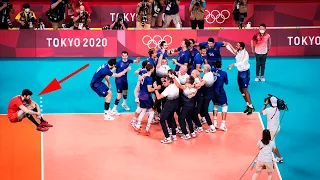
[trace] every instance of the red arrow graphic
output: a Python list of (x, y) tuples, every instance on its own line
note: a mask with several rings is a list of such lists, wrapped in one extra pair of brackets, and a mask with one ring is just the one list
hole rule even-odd
[(62, 83), (76, 74), (83, 70), (89, 66), (89, 64), (86, 64), (86, 65), (77, 70), (64, 78), (63, 79), (59, 81), (55, 78), (49, 83), (49, 85), (45, 86), (47, 87), (43, 89), (39, 95), (39, 96), (53, 91), (61, 89), (61, 88), (60, 84)]

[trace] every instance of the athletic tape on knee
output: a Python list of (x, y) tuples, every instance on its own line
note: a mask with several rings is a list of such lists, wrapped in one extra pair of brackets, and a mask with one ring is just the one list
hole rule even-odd
[(218, 105), (214, 105), (214, 111), (217, 111), (218, 109)]
[(228, 106), (223, 106), (222, 108), (222, 112), (227, 112), (228, 108)]
[(142, 110), (139, 106), (136, 110), (136, 113), (140, 114)]

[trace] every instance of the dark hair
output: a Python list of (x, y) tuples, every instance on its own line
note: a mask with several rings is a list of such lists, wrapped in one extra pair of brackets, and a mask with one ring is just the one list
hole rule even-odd
[(173, 78), (169, 77), (171, 76), (166, 76), (166, 80), (170, 82), (170, 83), (174, 83)]
[(263, 27), (266, 28), (266, 25), (263, 23), (259, 25)]
[(161, 41), (160, 43), (160, 47), (163, 47), (166, 42), (167, 41)]
[(244, 49), (245, 47), (245, 43), (243, 42), (239, 42), (241, 48)]
[(202, 49), (206, 49), (206, 47), (204, 46), (200, 46), (200, 52)]
[(184, 41), (187, 48), (189, 48), (191, 44), (190, 41), (191, 40), (186, 39), (182, 40)]
[(146, 60), (142, 62), (142, 68), (145, 68), (148, 63), (149, 63), (148, 60)]
[(28, 89), (24, 89), (22, 92), (22, 96), (28, 96), (28, 95), (32, 96), (33, 95), (32, 91), (31, 91)]
[(210, 42), (214, 43), (215, 42), (213, 38), (211, 37), (212, 38), (208, 38), (208, 42)]
[(172, 69), (171, 69), (167, 71), (169, 72), (167, 73), (170, 73), (176, 76), (176, 72)]
[(195, 80), (195, 78), (194, 77), (190, 75), (189, 78), (189, 82), (190, 84), (194, 84)]
[(154, 53), (156, 49), (154, 48), (150, 48), (148, 51), (148, 55), (151, 57), (153, 53)]
[(126, 51), (122, 51), (121, 55), (122, 54), (127, 54), (128, 56), (128, 52)]
[(150, 70), (154, 68), (155, 67), (151, 64), (147, 64), (146, 67), (146, 69), (149, 73)]
[(263, 130), (262, 134), (262, 138), (261, 141), (264, 145), (268, 145), (271, 140), (271, 135), (269, 130), (268, 129), (264, 129), (266, 130)]
[(108, 65), (112, 66), (116, 65), (116, 59), (114, 58), (108, 60)]
[(30, 8), (30, 4), (26, 3), (22, 5), (22, 7), (23, 9)]
[(195, 41), (194, 39), (193, 39), (189, 39), (189, 41), (191, 41), (194, 45)]
[(221, 60), (217, 60), (214, 65), (215, 68), (221, 68), (222, 67), (222, 63)]

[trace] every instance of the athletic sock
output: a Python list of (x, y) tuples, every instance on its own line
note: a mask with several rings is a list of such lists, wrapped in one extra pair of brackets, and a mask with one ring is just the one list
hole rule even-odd
[(149, 130), (151, 126), (151, 122), (152, 122), (154, 118), (154, 113), (155, 115), (154, 111), (150, 112), (149, 113), (148, 122), (146, 127), (146, 131), (150, 131)]
[(142, 109), (142, 110), (138, 118), (138, 119), (136, 127), (137, 128), (139, 129), (141, 126), (141, 122), (146, 113), (146, 109)]
[(127, 99), (127, 95), (123, 95), (123, 104), (126, 104)]
[(38, 127), (39, 125), (39, 123), (35, 120), (33, 116), (29, 114), (26, 114), (27, 118)]

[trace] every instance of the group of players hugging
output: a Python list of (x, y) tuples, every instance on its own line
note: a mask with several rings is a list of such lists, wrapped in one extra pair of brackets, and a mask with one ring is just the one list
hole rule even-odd
[[(226, 123), (226, 119), (228, 107), (227, 96), (224, 88), (224, 84), (228, 85), (228, 77), (226, 72), (222, 70), (220, 48), (225, 47), (236, 56), (236, 62), (228, 66), (228, 70), (235, 66), (238, 68), (238, 83), (240, 91), (244, 98), (247, 104), (247, 109), (243, 112), (249, 115), (254, 112), (254, 108), (251, 102), (250, 95), (247, 89), (250, 81), (250, 66), (248, 62), (249, 56), (246, 50), (244, 42), (239, 42), (234, 48), (230, 43), (224, 42), (215, 42), (213, 38), (209, 38), (207, 42), (197, 43), (192, 39), (185, 39), (181, 42), (181, 46), (176, 49), (169, 49), (166, 41), (159, 42), (159, 50), (153, 48), (148, 50), (149, 58), (142, 62), (142, 67), (134, 72), (139, 76), (135, 90), (135, 100), (138, 106), (131, 124), (135, 131), (142, 132), (141, 123), (148, 111), (148, 120), (144, 133), (149, 136), (151, 124), (160, 122), (165, 138), (161, 142), (167, 144), (177, 140), (177, 133), (184, 134), (180, 137), (185, 140), (196, 137), (197, 133), (203, 132), (202, 124), (207, 123), (209, 127), (205, 132), (210, 133), (215, 133), (217, 128), (227, 132)], [(107, 63), (100, 66), (94, 75), (90, 84), (91, 88), (101, 97), (105, 97), (105, 102), (104, 107), (105, 111), (104, 120), (114, 120), (114, 115), (118, 115), (117, 106), (123, 96), (122, 107), (129, 111), (130, 109), (127, 104), (128, 84), (127, 72), (132, 69), (128, 66), (132, 63), (140, 63), (140, 58), (133, 60), (128, 57), (128, 52), (123, 51), (121, 60), (111, 59)], [(109, 108), (112, 95), (110, 88), (111, 85), (109, 80), (110, 76), (115, 77), (115, 81), (117, 92), (117, 97), (112, 109)], [(168, 57), (178, 53), (178, 59), (173, 59), (174, 70), (168, 64)], [(218, 106), (222, 106), (222, 121), (219, 127), (217, 120)], [(213, 123), (209, 114), (209, 107), (211, 102), (213, 102)], [(179, 127), (178, 128), (174, 114), (177, 114)], [(202, 77), (199, 75), (203, 73)]]

